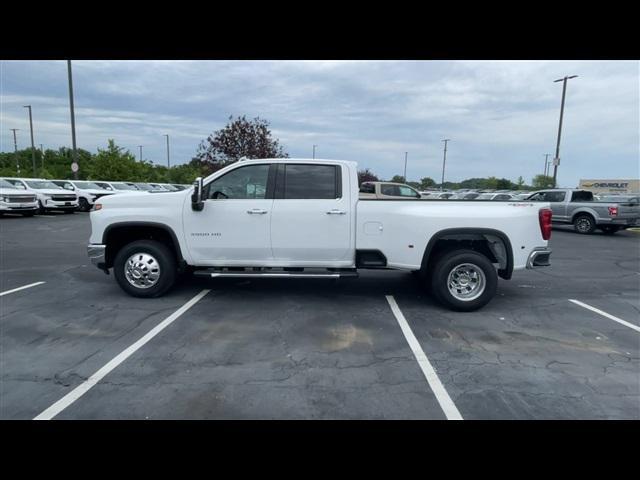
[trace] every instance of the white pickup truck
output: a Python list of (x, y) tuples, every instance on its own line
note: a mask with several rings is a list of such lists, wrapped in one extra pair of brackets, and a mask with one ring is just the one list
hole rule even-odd
[(87, 250), (91, 261), (107, 273), (111, 267), (121, 288), (133, 296), (152, 297), (163, 295), (175, 282), (179, 273), (188, 271), (205, 277), (250, 277), (327, 278), (356, 277), (359, 269), (399, 269), (418, 273), (417, 278), (430, 288), (435, 298), (453, 310), (470, 311), (482, 307), (495, 295), (498, 276), (508, 280), (515, 270), (549, 265), (550, 250), (547, 245), (551, 232), (551, 211), (546, 204), (527, 202), (486, 202), (359, 199), (356, 163), (347, 161), (294, 159), (263, 159), (235, 162), (204, 179), (198, 178), (192, 188), (183, 191), (116, 195), (99, 199), (90, 215), (92, 231)]

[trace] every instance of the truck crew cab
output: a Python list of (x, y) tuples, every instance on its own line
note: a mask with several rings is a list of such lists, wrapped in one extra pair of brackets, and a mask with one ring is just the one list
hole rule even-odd
[(90, 215), (92, 227), (88, 250), (92, 262), (107, 273), (112, 267), (117, 283), (129, 294), (140, 297), (155, 297), (163, 294), (176, 282), (178, 272), (187, 271), (205, 277), (259, 277), (326, 278), (357, 277), (359, 268), (396, 269), (416, 272), (440, 302), (455, 310), (469, 311), (482, 307), (495, 295), (498, 276), (509, 280), (514, 270), (549, 265), (550, 251), (547, 245), (551, 230), (551, 212), (545, 204), (525, 202), (482, 202), (360, 199), (356, 163), (347, 161), (296, 159), (263, 159), (235, 162), (204, 179), (198, 178), (192, 188), (177, 192), (114, 195), (99, 199)]

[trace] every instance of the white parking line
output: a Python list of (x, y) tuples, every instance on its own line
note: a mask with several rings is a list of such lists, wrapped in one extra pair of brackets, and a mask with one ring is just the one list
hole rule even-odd
[(574, 299), (569, 299), (569, 301), (575, 304), (592, 311), (612, 320), (630, 328), (636, 331), (640, 332), (640, 327), (605, 312), (589, 305)]
[(445, 415), (448, 420), (464, 420), (454, 403), (445, 389), (411, 329), (403, 314), (399, 308), (393, 296), (387, 294), (386, 298), (415, 357), (425, 377)]
[(173, 322), (211, 291), (206, 289), (199, 293), (137, 341), (119, 354), (92, 375), (84, 382), (34, 418), (34, 420), (49, 420), (53, 418), (82, 396), (109, 373)]
[(41, 281), (19, 287), (6, 291), (0, 293), (0, 297), (9, 294), (29, 288), (46, 283), (47, 282)]

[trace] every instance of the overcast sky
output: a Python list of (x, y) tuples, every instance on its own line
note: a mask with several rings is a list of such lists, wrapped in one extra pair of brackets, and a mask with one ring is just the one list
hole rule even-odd
[[(583, 62), (571, 61), (191, 61), (73, 61), (73, 67), (78, 147), (94, 152), (111, 138), (138, 155), (137, 145), (144, 145), (144, 159), (166, 164), (164, 133), (170, 134), (172, 164), (190, 161), (201, 139), (225, 125), (229, 115), (259, 116), (271, 122), (272, 131), (292, 157), (311, 157), (313, 144), (317, 144), (316, 157), (355, 160), (386, 179), (403, 171), (405, 150), (408, 154), (408, 180), (429, 176), (439, 181), (442, 167), (442, 138), (450, 138), (447, 156), (446, 180), (457, 181), (472, 177), (498, 176), (516, 180), (521, 174), (527, 182), (544, 168), (544, 154), (555, 151), (562, 83), (552, 81), (565, 75), (580, 75), (568, 83), (558, 178), (561, 186), (575, 186), (580, 178), (639, 178), (639, 114), (640, 63), (636, 61)], [(0, 61), (0, 151), (13, 151), (12, 128), (18, 128), (18, 148), (29, 147), (29, 128), (26, 104), (32, 104), (36, 147), (54, 148), (71, 145), (66, 61)]]

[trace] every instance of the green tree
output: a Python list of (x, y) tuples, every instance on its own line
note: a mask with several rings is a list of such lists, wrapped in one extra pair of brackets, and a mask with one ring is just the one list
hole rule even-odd
[(435, 187), (436, 183), (432, 178), (428, 177), (425, 177), (420, 180), (419, 186), (421, 190), (426, 190), (426, 189)]
[(503, 178), (496, 180), (496, 189), (501, 190), (511, 190), (513, 189), (517, 186), (510, 181), (510, 180)]
[(532, 182), (532, 187), (535, 189), (540, 189), (551, 188), (553, 185), (553, 179), (554, 178), (540, 174), (533, 177)]
[(205, 140), (200, 143), (196, 155), (197, 160), (210, 171), (214, 171), (214, 166), (220, 167), (235, 162), (244, 156), (250, 159), (261, 158), (277, 158), (288, 157), (288, 155), (280, 144), (278, 139), (273, 138), (268, 121), (257, 117), (252, 120), (247, 120), (245, 116), (234, 118), (230, 115), (228, 125), (213, 133)]
[(394, 175), (391, 179), (390, 182), (399, 183), (405, 183), (405, 178), (402, 176), (398, 175)]
[(137, 162), (134, 155), (120, 147), (116, 146), (113, 140), (109, 138), (107, 149), (99, 149), (88, 169), (88, 174), (91, 179), (97, 180), (101, 179), (117, 181), (139, 181), (143, 178), (149, 178), (152, 165), (146, 162)]
[(519, 176), (517, 180), (517, 189), (523, 189), (525, 182), (522, 176)]
[(363, 170), (360, 170), (357, 172), (359, 185), (363, 183), (364, 182), (379, 181), (379, 179), (377, 175), (376, 175), (367, 168)]

